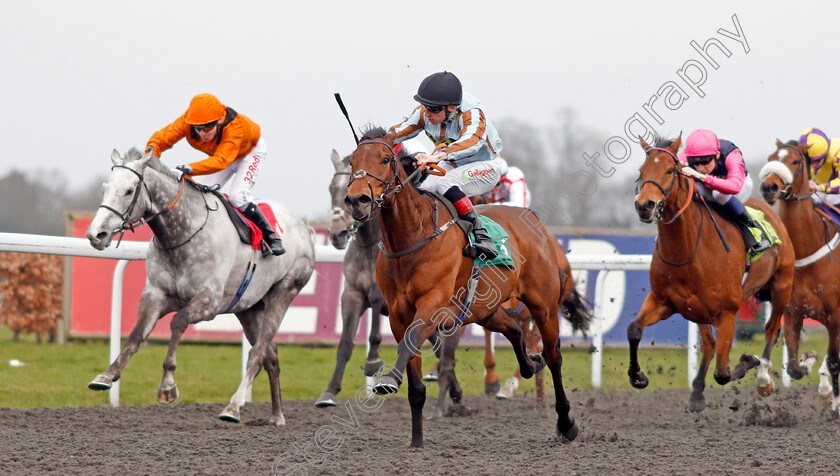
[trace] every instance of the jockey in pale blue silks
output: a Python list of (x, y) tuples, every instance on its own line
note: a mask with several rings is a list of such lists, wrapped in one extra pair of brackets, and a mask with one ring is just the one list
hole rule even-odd
[(496, 248), (480, 221), (468, 196), (482, 195), (492, 189), (507, 170), (507, 164), (499, 157), (502, 147), (502, 142), (494, 126), (485, 116), (482, 106), (474, 96), (463, 92), (459, 79), (451, 72), (439, 72), (429, 76), (422, 81), (414, 98), (420, 105), (399, 124), (389, 128), (395, 135), (395, 144), (425, 132), (431, 141), (437, 145), (433, 154), (418, 154), (415, 158), (417, 165), (437, 164), (447, 172), (442, 176), (428, 175), (419, 188), (441, 194), (453, 203), (460, 218), (471, 223), (476, 241), (463, 250), (465, 254), (475, 256), (483, 254), (488, 260), (497, 256)]
[[(685, 150), (679, 154), (681, 160), (689, 165), (682, 168), (682, 173), (697, 180), (697, 192), (706, 199), (716, 202), (725, 216), (739, 228), (746, 246), (754, 255), (768, 249), (771, 244), (763, 229), (755, 222), (742, 203), (749, 199), (753, 186), (752, 178), (746, 173), (744, 160), (738, 147), (728, 140), (721, 140), (710, 130), (699, 129), (693, 132), (687, 137)], [(762, 231), (762, 241), (757, 242), (748, 227), (755, 227)]]

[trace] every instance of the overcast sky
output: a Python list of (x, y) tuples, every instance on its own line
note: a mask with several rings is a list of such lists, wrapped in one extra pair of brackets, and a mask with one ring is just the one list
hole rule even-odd
[[(820, 127), (830, 135), (840, 135), (840, 120), (836, 116), (840, 6), (835, 2), (669, 2), (453, 1), (449, 2), (193, 1), (0, 1), (0, 90), (3, 108), (0, 125), (4, 140), (0, 177), (15, 169), (34, 174), (58, 170), (78, 188), (109, 172), (111, 149), (142, 148), (152, 133), (184, 113), (192, 96), (205, 91), (259, 123), (270, 151), (254, 193), (283, 201), (310, 219), (326, 218), (329, 207), (330, 150), (349, 155), (355, 145), (351, 132), (332, 95), (340, 91), (356, 128), (370, 121), (387, 127), (396, 123), (415, 106), (412, 97), (424, 76), (443, 69), (457, 73), (465, 89), (480, 98), (491, 120), (513, 119), (537, 125), (556, 121), (556, 111), (562, 107), (575, 108), (583, 125), (603, 133), (603, 143), (614, 137), (611, 161), (599, 150), (600, 157), (588, 165), (582, 157), (578, 166), (603, 182), (610, 170), (636, 170), (642, 157), (636, 144), (629, 159), (621, 159), (626, 122), (636, 114), (665, 135), (707, 127), (740, 146), (749, 161), (768, 156), (776, 138), (791, 139), (808, 126)], [(203, 157), (183, 141), (162, 156), (171, 167)], [(706, 59), (692, 45), (709, 46)], [(707, 41), (714, 38), (730, 55)]]

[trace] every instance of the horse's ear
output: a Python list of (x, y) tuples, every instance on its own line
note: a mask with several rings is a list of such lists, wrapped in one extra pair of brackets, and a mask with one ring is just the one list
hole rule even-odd
[(338, 169), (339, 166), (342, 160), (341, 158), (335, 149), (332, 149), (331, 156), (331, 160), (335, 168)]
[(801, 144), (797, 144), (798, 149), (803, 153), (801, 154), (807, 154), (807, 152), (810, 147), (807, 143), (799, 143)]
[(777, 137), (775, 144), (777, 148), (782, 147), (783, 145), (782, 141), (780, 141)]
[(639, 138), (640, 144), (643, 149), (645, 152), (649, 151), (651, 147), (648, 144), (640, 135)]
[(141, 157), (137, 159), (138, 165), (141, 170), (145, 168), (149, 164), (151, 160), (154, 156), (154, 154), (150, 152), (147, 152)]
[(679, 150), (679, 148), (681, 144), (681, 132), (678, 136), (672, 143), (668, 148), (675, 156)]
[(113, 149), (111, 157), (112, 163), (115, 165), (120, 165), (124, 162), (118, 151), (119, 150)]

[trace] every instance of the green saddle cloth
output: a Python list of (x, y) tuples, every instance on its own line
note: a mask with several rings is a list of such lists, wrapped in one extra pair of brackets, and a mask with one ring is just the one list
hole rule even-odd
[[(746, 208), (754, 220), (764, 229), (771, 241), (771, 247), (766, 250), (754, 255), (750, 252), (751, 259), (755, 260), (759, 258), (770, 249), (774, 246), (782, 243), (776, 231), (770, 223), (766, 220), (763, 212), (757, 209), (746, 207)], [(751, 233), (752, 233), (756, 240), (760, 242), (762, 238), (762, 231), (754, 227), (748, 227)]]
[[(515, 268), (515, 264), (510, 254), (509, 248), (506, 243), (509, 236), (503, 227), (491, 219), (480, 214), (479, 217), (483, 226), (493, 241), (498, 253), (497, 257), (490, 260), (485, 260), (475, 257), (475, 263), (481, 267), (494, 266), (507, 266), (511, 268)], [(472, 232), (469, 238), (471, 243), (476, 240)]]

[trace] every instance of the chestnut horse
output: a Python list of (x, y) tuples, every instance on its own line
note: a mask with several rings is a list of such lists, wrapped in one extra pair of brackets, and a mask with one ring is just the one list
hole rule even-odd
[[(412, 432), (411, 447), (423, 447), (422, 413), (427, 392), (421, 378), (420, 345), (439, 328), (442, 333), (456, 333), (460, 325), (475, 323), (502, 334), (511, 342), (524, 378), (530, 378), (547, 364), (554, 380), (558, 433), (568, 440), (575, 440), (579, 427), (570, 415), (570, 406), (562, 384), (558, 309), (568, 281), (558, 266), (560, 247), (530, 210), (515, 207), (481, 206), (478, 210), (502, 226), (509, 236), (502, 251), (515, 258), (515, 267), (493, 266), (483, 268), (474, 294), (478, 298), (466, 309), (462, 309), (462, 303), (472, 271), (474, 261), (460, 253), (466, 242), (465, 237), (458, 227), (452, 227), (452, 217), (446, 208), (431, 196), (406, 185), (409, 179), (394, 154), (394, 137), (379, 127), (366, 132), (350, 159), (353, 174), (345, 202), (354, 219), (365, 223), (378, 210), (383, 238), (383, 252), (378, 257), (376, 275), (377, 283), (389, 309), (392, 331), (399, 343), (397, 360), (388, 373), (380, 376), (372, 390), (379, 395), (396, 393), (406, 371), (408, 375), (408, 399), (411, 410)], [(528, 355), (519, 323), (500, 306), (509, 297), (517, 297), (527, 306), (539, 328), (544, 348), (542, 355)]]
[[(773, 247), (752, 263), (744, 281), (746, 251), (743, 240), (735, 225), (694, 199), (694, 180), (681, 174), (682, 165), (676, 156), (682, 139), (678, 138), (674, 141), (658, 140), (655, 148), (641, 140), (647, 158), (640, 169), (640, 183), (634, 205), (641, 221), (657, 223), (658, 237), (650, 268), (651, 291), (645, 299), (639, 314), (629, 325), (627, 332), (630, 348), (630, 363), (628, 374), (633, 387), (645, 388), (649, 380), (640, 368), (637, 355), (643, 329), (677, 313), (700, 325), (702, 357), (698, 372), (693, 381), (688, 411), (696, 413), (705, 409), (705, 376), (714, 351), (716, 361), (714, 380), (721, 385), (743, 378), (749, 369), (758, 366), (758, 391), (763, 396), (769, 395), (773, 387), (773, 381), (769, 374), (771, 352), (780, 332), (782, 315), (790, 299), (794, 270), (794, 251), (782, 222), (766, 203), (753, 199), (748, 200), (747, 205), (762, 211), (768, 221), (775, 229), (782, 243)], [(732, 372), (729, 367), (729, 354), (734, 335), (737, 311), (743, 300), (761, 290), (762, 298), (769, 292), (773, 311), (765, 327), (765, 346), (760, 360), (755, 356), (742, 355), (739, 363)], [(725, 237), (732, 251), (726, 252), (721, 236)]]
[(819, 395), (823, 398), (831, 401), (832, 411), (840, 410), (840, 390), (837, 384), (840, 367), (840, 295), (836, 289), (840, 281), (840, 257), (832, 252), (840, 239), (840, 226), (818, 213), (813, 204), (809, 187), (810, 169), (805, 153), (806, 147), (792, 140), (784, 144), (777, 139), (776, 144), (777, 150), (770, 155), (767, 163), (760, 171), (762, 196), (772, 205), (777, 200), (781, 200), (779, 207), (780, 217), (787, 228), (796, 256), (793, 291), (785, 323), (785, 342), (789, 351), (788, 374), (796, 380), (810, 373), (817, 354), (812, 351), (805, 355), (801, 364), (797, 361), (800, 334), (804, 318), (812, 318), (823, 324), (828, 330), (829, 344), (827, 353), (820, 371)]

